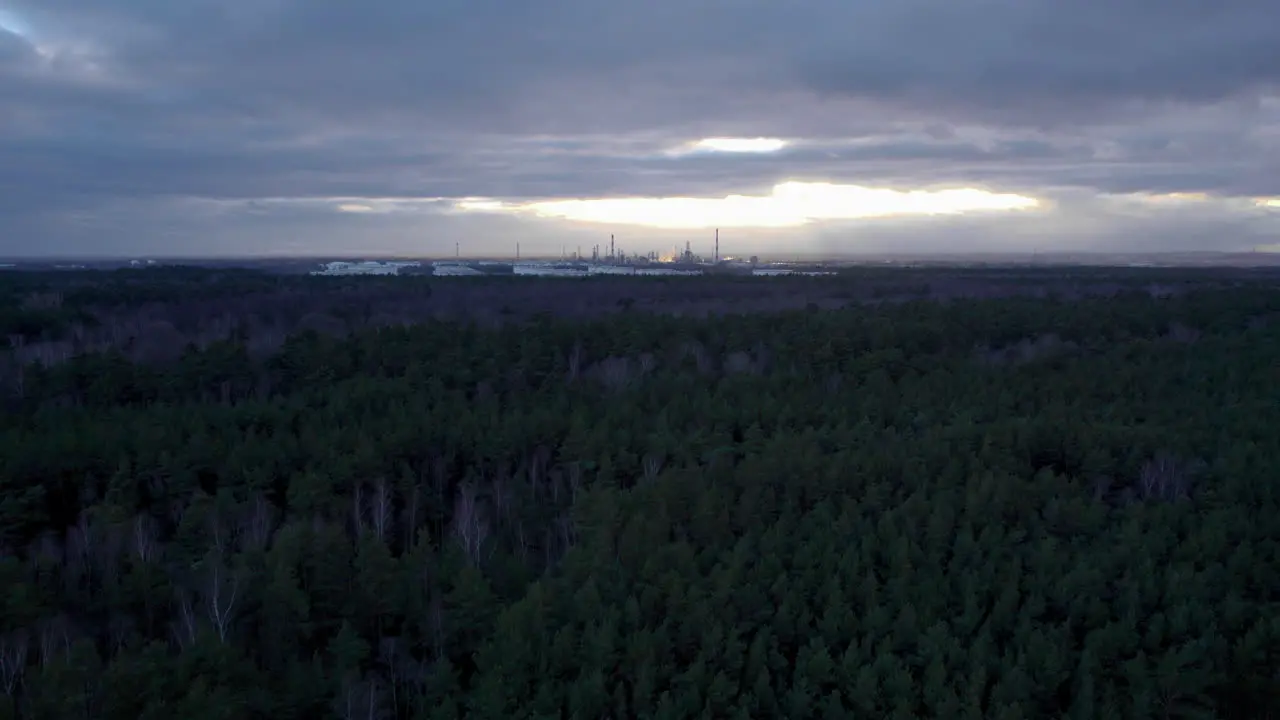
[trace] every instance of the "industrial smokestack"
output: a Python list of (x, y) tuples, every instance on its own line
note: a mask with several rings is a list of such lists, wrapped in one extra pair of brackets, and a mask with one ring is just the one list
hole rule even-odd
[(715, 231), (715, 241), (714, 258), (713, 262), (718, 264), (719, 260), (719, 244), (718, 227)]

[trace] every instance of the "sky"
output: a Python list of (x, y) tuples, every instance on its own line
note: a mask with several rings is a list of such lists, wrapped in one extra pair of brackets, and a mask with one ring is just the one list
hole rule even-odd
[(719, 227), (722, 254), (778, 257), (883, 253), (1248, 251), (1280, 248), (1280, 28), (1273, 0), (384, 0), (0, 0), (0, 256), (455, 255), (557, 255), (615, 241), (626, 251), (666, 253), (687, 243), (707, 255)]

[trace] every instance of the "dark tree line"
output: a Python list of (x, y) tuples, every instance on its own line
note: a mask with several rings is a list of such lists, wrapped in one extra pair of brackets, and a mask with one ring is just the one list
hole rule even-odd
[(1008, 298), (692, 319), (626, 311), (593, 323), (541, 315), (492, 327), (459, 321), (289, 335), (271, 355), (257, 356), (240, 330), (161, 362), (139, 362), (114, 349), (26, 367), (0, 422), (0, 716), (31, 718), (415, 718), (1264, 717), (1280, 705), (1280, 399), (1275, 388), (1280, 360), (1280, 292), (1250, 284), (1157, 297), (1140, 286), (1105, 300)]

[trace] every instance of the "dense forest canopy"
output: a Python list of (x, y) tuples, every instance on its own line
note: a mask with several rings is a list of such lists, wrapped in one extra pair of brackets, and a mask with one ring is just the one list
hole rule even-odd
[[(480, 293), (460, 278), (329, 279), (167, 269), (141, 271), (4, 276), (0, 296), (6, 334), (0, 447), (0, 718), (1215, 718), (1263, 718), (1280, 706), (1280, 297), (1274, 280), (1168, 271), (969, 272), (970, 281), (1020, 290), (928, 300), (956, 274), (864, 269), (833, 278), (575, 282), (482, 278), (483, 293), (604, 293), (630, 300), (593, 317), (515, 302), (495, 319), (436, 312), (449, 292)], [(709, 286), (739, 298), (781, 291), (801, 299), (774, 311), (701, 317), (646, 311), (648, 297), (704, 294)]]

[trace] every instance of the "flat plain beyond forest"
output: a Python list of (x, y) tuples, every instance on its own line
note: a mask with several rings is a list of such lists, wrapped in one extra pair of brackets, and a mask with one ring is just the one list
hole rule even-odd
[(938, 718), (1270, 718), (1280, 706), (1280, 315), (1280, 270), (1236, 268), (846, 268), (829, 277), (323, 277), (216, 267), (159, 267), (104, 271), (0, 272), (0, 720), (7, 718)]

